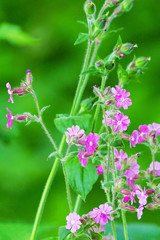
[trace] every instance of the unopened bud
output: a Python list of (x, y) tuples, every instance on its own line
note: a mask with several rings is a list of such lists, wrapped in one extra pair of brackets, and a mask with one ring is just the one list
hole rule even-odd
[(115, 66), (115, 60), (108, 62), (105, 63), (105, 69), (108, 70), (113, 70), (113, 69)]
[(141, 69), (142, 68), (146, 67), (147, 64), (150, 60), (150, 58), (144, 57), (139, 57), (141, 58), (137, 58), (135, 62), (135, 66)]
[(152, 141), (155, 146), (159, 145), (158, 144), (158, 142), (156, 138), (154, 136), (152, 140)]
[(132, 212), (136, 212), (138, 210), (134, 207), (130, 206), (125, 208), (127, 209), (127, 210)]
[(101, 60), (100, 60), (95, 63), (95, 67), (99, 70), (99, 69), (103, 69), (104, 67), (104, 62)]
[(122, 209), (123, 208), (125, 208), (129, 207), (129, 204), (128, 203), (125, 203), (121, 204)]
[(121, 4), (122, 8), (122, 12), (126, 12), (130, 11), (133, 6), (134, 0), (124, 0)]
[(140, 179), (142, 177), (140, 175), (136, 174), (134, 178), (135, 179)]
[(27, 113), (22, 114), (24, 115), (17, 115), (13, 117), (14, 120), (19, 121), (26, 121), (29, 119), (27, 118), (32, 118), (31, 114)]
[(130, 136), (126, 134), (121, 134), (121, 137), (125, 139), (130, 140)]
[(129, 195), (130, 197), (131, 193), (130, 191), (125, 189), (121, 189), (120, 192), (125, 195)]
[(89, 157), (93, 155), (93, 154), (86, 153), (84, 156), (87, 157)]
[(136, 47), (138, 46), (133, 44), (127, 43), (126, 43), (122, 45), (120, 51), (124, 54), (130, 54), (135, 47)]
[(26, 81), (28, 85), (31, 85), (32, 83), (32, 79), (31, 70), (27, 70), (26, 73), (27, 71)]
[(156, 191), (154, 189), (150, 189), (146, 191), (146, 194), (150, 195), (154, 193)]
[(86, 141), (82, 140), (80, 140), (79, 139), (78, 144), (82, 145), (86, 145)]
[(103, 95), (105, 96), (109, 93), (110, 89), (110, 87), (107, 87), (104, 91)]
[(90, 98), (83, 100), (81, 104), (81, 107), (79, 113), (85, 112), (91, 110), (92, 106), (92, 99)]
[(158, 206), (156, 203), (152, 203), (147, 205), (146, 204), (145, 208), (152, 210), (156, 209)]
[(92, 2), (88, 3), (85, 5), (85, 11), (86, 15), (90, 16), (94, 15), (96, 11), (96, 7), (94, 3)]
[(110, 100), (106, 102), (106, 105), (108, 105), (112, 104), (113, 100)]
[(160, 204), (160, 199), (159, 199), (155, 197), (153, 198), (152, 198), (156, 203)]
[(99, 29), (104, 29), (106, 25), (107, 19), (107, 15), (104, 17), (102, 17), (98, 19), (95, 23), (95, 26)]
[(99, 96), (97, 97), (102, 97), (102, 95), (98, 87), (96, 86), (93, 87), (95, 95)]
[(13, 90), (13, 94), (17, 94), (18, 96), (22, 96), (26, 94), (27, 93), (29, 92), (26, 92), (25, 88), (17, 88)]

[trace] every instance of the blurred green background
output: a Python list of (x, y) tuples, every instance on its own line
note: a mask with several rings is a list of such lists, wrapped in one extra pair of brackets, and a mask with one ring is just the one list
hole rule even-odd
[[(83, 8), (84, 1), (46, 0), (47, 1), (37, 0), (33, 1), (29, 0), (18, 1), (2, 0), (0, 4), (0, 98), (1, 102), (0, 115), (0, 222), (21, 223), (33, 224), (35, 215), (43, 188), (53, 163), (54, 159), (47, 160), (48, 155), (52, 152), (52, 147), (40, 126), (36, 122), (28, 126), (14, 122), (12, 130), (6, 128), (7, 121), (6, 116), (6, 106), (15, 114), (26, 112), (36, 113), (35, 105), (31, 96), (20, 97), (14, 96), (15, 104), (8, 103), (8, 96), (5, 84), (9, 81), (12, 87), (18, 87), (21, 80), (25, 78), (26, 69), (31, 69), (34, 79), (33, 86), (37, 94), (41, 106), (52, 105), (44, 114), (44, 121), (59, 145), (61, 135), (55, 128), (53, 120), (58, 113), (69, 113), (74, 95), (86, 48), (86, 43), (74, 47), (75, 40), (79, 32), (86, 32), (85, 27), (76, 21), (85, 19)], [(130, 133), (141, 124), (148, 124), (153, 122), (160, 123), (160, 95), (159, 72), (160, 38), (159, 30), (160, 14), (160, 6), (156, 0), (148, 1), (135, 1), (133, 9), (128, 13), (115, 20), (112, 24), (112, 29), (125, 28), (120, 32), (123, 42), (137, 43), (139, 47), (130, 55), (125, 57), (120, 63), (125, 67), (132, 59), (134, 55), (151, 57), (148, 69), (141, 78), (141, 82), (133, 82), (125, 87), (131, 92), (133, 104), (126, 113), (132, 121), (128, 131)], [(59, 225), (65, 225), (65, 218), (69, 211), (67, 204), (63, 174), (60, 166), (48, 197), (42, 220), (43, 223), (49, 223), (55, 227), (55, 234)], [(99, 181), (87, 198), (86, 203), (82, 204), (81, 213), (86, 213), (94, 207), (105, 202), (105, 196), (100, 187)], [(147, 168), (151, 161), (150, 153), (146, 147), (139, 146), (134, 149), (128, 149), (128, 153), (142, 152), (139, 162), (141, 169)], [(99, 52), (99, 57), (105, 57), (113, 49), (119, 34), (114, 34), (104, 41)], [(143, 222), (159, 223), (159, 211), (150, 212), (146, 210), (142, 218)], [(14, 24), (20, 26), (20, 36), (14, 38), (14, 32), (9, 37), (3, 33), (11, 26), (7, 24)], [(92, 85), (100, 85), (100, 79), (91, 77), (84, 97), (92, 96)], [(108, 85), (113, 86), (117, 83), (117, 75), (115, 70), (109, 77)], [(137, 221), (136, 214), (126, 214), (129, 222)], [(100, 0), (95, 0), (98, 10), (104, 1)], [(73, 198), (77, 197), (73, 194)]]

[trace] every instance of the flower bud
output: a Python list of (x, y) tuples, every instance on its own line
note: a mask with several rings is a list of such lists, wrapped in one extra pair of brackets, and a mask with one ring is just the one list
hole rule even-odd
[(102, 95), (98, 87), (96, 86), (93, 87), (95, 95), (99, 96), (97, 97), (102, 97)]
[(140, 179), (142, 177), (140, 175), (136, 174), (134, 178), (135, 179)]
[(129, 206), (125, 208), (127, 209), (127, 210), (132, 212), (136, 212), (137, 210), (135, 207)]
[(18, 94), (16, 95), (21, 96), (27, 94), (29, 92), (26, 92), (25, 88), (21, 87), (23, 88), (17, 88), (13, 90), (13, 94)]
[(90, 16), (94, 15), (96, 11), (96, 7), (94, 3), (91, 1), (90, 3), (86, 3), (85, 6), (85, 11), (86, 15)]
[(100, 60), (96, 62), (95, 65), (95, 66), (97, 70), (104, 69), (104, 62), (101, 60)]
[(130, 11), (133, 6), (133, 4), (134, 0), (124, 0), (121, 4), (122, 8), (122, 12), (126, 12)]
[(160, 204), (160, 200), (157, 198), (152, 198), (156, 203)]
[(91, 110), (92, 106), (92, 100), (93, 99), (89, 98), (84, 100), (81, 102), (81, 107), (79, 113), (85, 112)]
[(112, 104), (113, 100), (108, 100), (106, 103), (106, 105), (108, 105)]
[(154, 189), (150, 189), (146, 191), (146, 194), (150, 195), (154, 193), (156, 191)]
[(115, 66), (115, 60), (108, 62), (105, 63), (105, 69), (108, 70), (112, 70)]
[(23, 115), (17, 115), (13, 117), (14, 120), (19, 121), (26, 121), (29, 119), (27, 118), (32, 118), (32, 115), (28, 113), (24, 113)]
[(96, 20), (95, 25), (97, 28), (103, 30), (106, 25), (107, 19), (108, 14), (104, 17), (102, 17)]
[(135, 64), (136, 67), (141, 69), (142, 68), (146, 67), (147, 64), (150, 60), (150, 58), (144, 57), (140, 57), (136, 59)]
[(126, 134), (121, 134), (121, 137), (125, 139), (130, 140), (130, 136)]
[(126, 43), (122, 45), (120, 51), (124, 54), (130, 54), (135, 47), (137, 47), (137, 45), (135, 45), (128, 43)]
[(110, 89), (110, 87), (107, 87), (104, 91), (103, 95), (105, 96), (109, 93)]
[(27, 70), (26, 73), (27, 71), (26, 81), (28, 85), (31, 85), (32, 83), (32, 79), (31, 70)]
[(130, 191), (125, 189), (121, 189), (120, 192), (125, 195), (129, 195), (130, 197), (131, 193)]
[(124, 203), (120, 205), (122, 206), (120, 207), (124, 208), (129, 207), (129, 204), (128, 203)]
[(157, 209), (158, 205), (156, 203), (152, 203), (147, 205), (144, 207), (151, 210)]

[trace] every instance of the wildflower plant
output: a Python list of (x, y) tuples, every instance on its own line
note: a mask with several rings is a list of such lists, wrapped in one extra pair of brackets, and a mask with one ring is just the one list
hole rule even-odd
[[(10, 114), (6, 115), (8, 119), (7, 127), (11, 128), (15, 120), (19, 122), (23, 121), (28, 124), (34, 121), (40, 124), (46, 134), (54, 149), (53, 153), (49, 156), (55, 159), (44, 189), (38, 208), (30, 240), (35, 240), (42, 215), (50, 188), (60, 162), (61, 163), (64, 175), (69, 211), (66, 217), (66, 226), (61, 227), (59, 233), (59, 239), (110, 239), (115, 240), (120, 238), (117, 236), (115, 223), (116, 219), (121, 217), (124, 230), (124, 239), (128, 240), (127, 224), (125, 215), (126, 211), (135, 212), (139, 221), (148, 209), (157, 210), (160, 206), (160, 190), (159, 186), (160, 168), (160, 162), (155, 161), (155, 155), (160, 149), (160, 145), (157, 138), (160, 134), (160, 124), (156, 123), (152, 123), (148, 125), (140, 125), (130, 136), (127, 131), (131, 123), (126, 111), (135, 102), (132, 102), (132, 94), (125, 89), (126, 84), (133, 80), (139, 78), (146, 68), (150, 58), (146, 57), (134, 57), (132, 61), (124, 69), (119, 63), (117, 74), (117, 86), (107, 86), (107, 80), (110, 74), (114, 69), (116, 64), (127, 55), (132, 53), (137, 45), (130, 43), (124, 43), (119, 35), (117, 42), (112, 50), (105, 57), (101, 58), (98, 55), (98, 49), (108, 33), (112, 34), (111, 27), (114, 19), (131, 10), (134, 0), (105, 0), (103, 5), (98, 14), (95, 3), (90, 0), (86, 0), (84, 7), (88, 29), (88, 33), (80, 33), (74, 45), (84, 42), (88, 42), (88, 46), (70, 114), (66, 115), (60, 114), (55, 119), (55, 125), (59, 131), (63, 133), (63, 136), (59, 148), (44, 124), (42, 115), (48, 106), (41, 109), (38, 102), (33, 86), (31, 70), (27, 70), (26, 80), (22, 82), (18, 88), (12, 89), (8, 82), (6, 86), (9, 94), (9, 102), (16, 104), (16, 96), (25, 96), (27, 93), (32, 95), (37, 108), (37, 115), (25, 112), (19, 115), (14, 115), (11, 111), (11, 105), (7, 110)], [(81, 202), (84, 201), (98, 179), (99, 175), (102, 175), (101, 186), (106, 196), (106, 201), (92, 209), (87, 213), (79, 214)], [(144, 144), (150, 149), (152, 157), (152, 161), (146, 170), (140, 170), (141, 155), (135, 152), (131, 157), (124, 150), (124, 142), (134, 148), (138, 144)], [(97, 86), (93, 86), (93, 92), (91, 98), (83, 99), (83, 94), (87, 85), (88, 79), (94, 75), (98, 76), (102, 83)], [(77, 193), (77, 199), (74, 205), (73, 204), (70, 188)], [(107, 231), (107, 226), (110, 221), (113, 231)], [(102, 120), (100, 128), (97, 123), (98, 118)]]

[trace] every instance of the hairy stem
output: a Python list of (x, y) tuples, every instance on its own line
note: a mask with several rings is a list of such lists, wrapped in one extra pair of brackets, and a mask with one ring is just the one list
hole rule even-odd
[(79, 210), (81, 203), (82, 200), (80, 195), (78, 195), (76, 201), (74, 209), (74, 212), (78, 213), (79, 211)]
[(123, 224), (124, 234), (125, 240), (128, 240), (127, 225), (126, 219), (125, 215), (125, 212), (122, 208), (121, 210), (122, 220)]
[(151, 149), (151, 152), (153, 164), (153, 179), (155, 179), (155, 154), (154, 150)]

